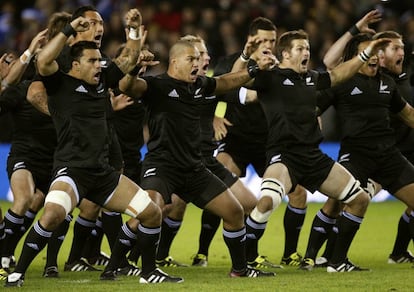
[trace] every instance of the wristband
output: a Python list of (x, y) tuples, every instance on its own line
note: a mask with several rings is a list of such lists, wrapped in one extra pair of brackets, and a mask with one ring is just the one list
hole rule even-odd
[(250, 77), (252, 78), (256, 77), (257, 74), (259, 70), (260, 70), (258, 65), (256, 64), (252, 65), (247, 66), (247, 71)]
[(241, 61), (246, 63), (247, 62), (248, 62), (250, 58), (249, 59), (249, 55), (248, 57), (244, 52), (243, 50), (240, 56)]
[(243, 52), (245, 51), (243, 51), (240, 56), (240, 58), (242, 62), (246, 63), (248, 62), (250, 58)]
[(360, 31), (356, 25), (354, 25), (348, 30), (352, 36), (354, 36), (360, 33)]
[(26, 49), (22, 55), (21, 55), (19, 59), (20, 59), (21, 64), (29, 64), (32, 57), (32, 55), (29, 50), (28, 48), (27, 51)]
[(69, 24), (66, 24), (62, 31), (62, 32), (65, 36), (69, 38), (69, 37), (73, 35), (73, 37), (76, 33), (75, 29), (71, 26), (71, 24), (67, 23)]
[(370, 55), (367, 50), (366, 48), (365, 50), (364, 50), (358, 54), (359, 59), (364, 63), (368, 61), (370, 59)]
[(136, 65), (128, 74), (132, 76), (137, 76), (142, 67), (138, 65)]
[(239, 99), (240, 103), (244, 105), (245, 103), (246, 105), (247, 93), (247, 89), (244, 87), (240, 87), (239, 92)]
[(137, 29), (132, 27), (129, 27), (129, 32), (128, 37), (133, 40), (140, 40), (141, 38)]
[(219, 101), (217, 104), (215, 112), (215, 116), (216, 116), (220, 118), (224, 118), (226, 111), (227, 107), (227, 103), (222, 101)]

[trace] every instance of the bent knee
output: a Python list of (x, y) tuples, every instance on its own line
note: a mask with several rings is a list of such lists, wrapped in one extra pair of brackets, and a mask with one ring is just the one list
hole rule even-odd
[[(152, 209), (158, 209), (160, 214), (161, 213), (160, 208), (154, 203), (152, 201), (150, 197), (147, 192), (142, 189), (139, 189), (135, 195), (132, 198), (125, 210), (124, 213), (134, 218), (145, 212), (147, 208)], [(158, 208), (154, 208), (155, 205)], [(157, 211), (152, 211), (155, 212)]]

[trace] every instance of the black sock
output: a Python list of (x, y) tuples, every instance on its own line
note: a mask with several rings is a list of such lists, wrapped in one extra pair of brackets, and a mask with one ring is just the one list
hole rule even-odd
[(198, 254), (202, 254), (208, 256), (208, 253), (209, 247), (219, 226), (221, 221), (220, 217), (206, 210), (203, 210), (201, 220), (201, 229), (199, 239), (199, 245)]
[(27, 211), (26, 212), (24, 218), (24, 222), (23, 224), (25, 228), (25, 231), (29, 229), (33, 223), (35, 218), (37, 214), (37, 211), (34, 211), (30, 209)]
[(109, 262), (104, 271), (114, 271), (124, 265), (126, 261), (126, 255), (131, 248), (136, 244), (137, 238), (137, 234), (132, 231), (129, 226), (125, 222), (121, 227), (118, 234), (117, 239), (114, 244)]
[(138, 263), (139, 258), (141, 255), (141, 250), (140, 252), (138, 244), (135, 244), (132, 248), (129, 254), (128, 255), (127, 259), (132, 262), (136, 264)]
[(326, 258), (329, 261), (331, 259), (334, 249), (338, 235), (338, 227), (335, 225), (334, 225), (328, 235), (328, 237), (326, 245), (325, 250), (322, 255), (322, 257)]
[(314, 219), (312, 223), (311, 231), (309, 236), (308, 243), (306, 251), (305, 258), (315, 259), (320, 249), (324, 243), (328, 239), (328, 235), (332, 229), (336, 221), (337, 220), (328, 216), (321, 210), (319, 210)]
[(40, 224), (38, 220), (30, 230), (25, 240), (22, 251), (15, 269), (15, 273), (16, 272), (24, 274), (29, 266), (33, 260), (40, 252), (46, 245), (53, 232), (45, 230)]
[(102, 218), (101, 216), (102, 224), (102, 228), (104, 233), (107, 238), (111, 251), (117, 239), (118, 234), (122, 225), (123, 225), (122, 215), (120, 213), (114, 212), (108, 212), (104, 211), (106, 212), (102, 212)]
[[(0, 224), (0, 254), (3, 246), (3, 242), (5, 237), (5, 234), (4, 230), (5, 224), (4, 219)], [(0, 255), (1, 257), (1, 253)]]
[(168, 217), (166, 217), (162, 222), (161, 232), (160, 236), (160, 240), (157, 253), (156, 259), (158, 260), (162, 260), (168, 257), (170, 249), (172, 242), (181, 226), (182, 222), (181, 220), (179, 221), (174, 220)]
[(86, 242), (82, 252), (82, 256), (87, 259), (91, 259), (100, 255), (101, 251), (101, 244), (103, 239), (103, 235), (102, 222), (100, 216), (96, 221), (95, 226), (91, 232), (91, 234), (88, 238), (87, 242)]
[(161, 227), (153, 228), (144, 227), (141, 223), (138, 227), (137, 241), (138, 247), (141, 251), (142, 267), (142, 275), (146, 275), (154, 271), (156, 267), (155, 262), (156, 252), (158, 245), (159, 239), (160, 237)]
[(413, 239), (414, 241), (414, 211), (411, 211), (409, 218), (409, 232), (411, 239)]
[(255, 260), (258, 256), (258, 242), (263, 235), (267, 224), (267, 222), (263, 223), (259, 223), (255, 221), (249, 216), (248, 216), (246, 220), (246, 257), (248, 262), (251, 262)]
[(85, 244), (92, 231), (95, 226), (95, 220), (93, 221), (85, 219), (80, 216), (78, 216), (74, 225), (73, 234), (73, 239), (71, 248), (70, 253), (68, 257), (67, 263), (70, 264), (78, 260), (82, 257), (82, 251)]
[(246, 250), (246, 230), (245, 228), (235, 231), (228, 231), (223, 228), (223, 237), (225, 242), (227, 246), (231, 257), (232, 265), (232, 269), (235, 271), (244, 271), (247, 265), (245, 248)]
[(14, 255), (15, 251), (15, 247), (16, 248), (18, 243), (32, 224), (36, 216), (37, 212), (34, 211), (29, 209), (25, 214), (23, 223), (19, 230), (14, 234), (9, 243), (10, 245), (10, 249), (9, 251), (10, 255)]
[(337, 221), (338, 230), (338, 234), (333, 253), (330, 262), (333, 264), (337, 264), (343, 261), (347, 258), (347, 254), (353, 239), (362, 222), (363, 218), (354, 215), (344, 211)]
[(48, 242), (47, 253), (46, 263), (45, 267), (57, 266), (57, 262), (58, 254), (62, 245), (68, 230), (71, 222), (73, 218), (71, 214), (68, 214), (63, 222), (58, 226), (56, 230), (54, 230), (51, 237)]
[(1, 257), (9, 257), (13, 255), (15, 249), (18, 242), (22, 236), (22, 232), (24, 220), (23, 216), (18, 215), (9, 209), (6, 214), (4, 218), (5, 228), (4, 226), (5, 233), (5, 237), (3, 240), (3, 246), (1, 252)]
[(288, 204), (285, 211), (284, 218), (285, 242), (284, 253), (283, 257), (288, 257), (292, 254), (296, 252), (300, 233), (305, 218), (306, 212), (306, 208), (302, 209), (292, 207)]
[(410, 229), (410, 217), (405, 211), (400, 218), (398, 225), (398, 229), (393, 249), (391, 255), (396, 255), (394, 256), (400, 255), (407, 251), (408, 247), (409, 244), (411, 240)]

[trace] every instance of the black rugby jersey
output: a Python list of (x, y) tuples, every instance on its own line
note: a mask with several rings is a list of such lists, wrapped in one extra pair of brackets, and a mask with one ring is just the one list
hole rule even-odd
[(53, 155), (56, 144), (56, 132), (50, 116), (43, 114), (32, 106), (26, 99), (27, 91), (31, 81), (25, 80), (14, 86), (10, 86), (1, 93), (0, 98), (0, 114), (8, 112), (12, 113), (13, 133), (9, 155), (12, 156), (30, 159), (39, 160), (47, 164), (53, 162)]
[[(260, 143), (266, 143), (268, 133), (266, 119), (261, 104), (257, 102), (253, 102), (245, 104), (238, 103), (232, 103), (228, 102), (225, 118), (231, 122), (234, 126), (227, 127), (228, 133), (248, 141)], [(235, 62), (239, 57), (241, 53), (235, 53), (220, 60), (214, 70), (214, 75), (217, 76), (230, 72)], [(222, 99), (229, 99), (238, 100), (239, 90), (234, 90), (219, 98)]]
[(216, 87), (216, 82), (214, 78), (204, 77), (199, 76), (195, 83), (189, 83), (171, 78), (165, 73), (158, 76), (152, 77), (144, 77), (148, 85), (147, 90), (142, 98), (147, 106), (148, 114), (149, 140), (147, 144), (148, 152), (145, 159), (150, 158), (163, 163), (167, 166), (176, 167), (181, 169), (190, 170), (200, 167), (202, 165), (201, 161), (200, 142), (201, 137), (200, 132), (200, 107), (205, 101), (205, 97), (213, 96), (213, 93)]
[[(56, 71), (53, 75), (41, 77), (47, 89), (49, 109), (57, 132), (58, 144), (55, 154), (55, 167), (64, 166), (88, 168), (104, 168), (108, 167), (108, 136), (106, 112), (107, 108), (108, 92), (105, 79), (102, 74), (100, 82), (97, 86), (91, 85), (83, 81), (70, 76), (60, 71)], [(119, 80), (123, 77), (121, 75), (111, 77)]]
[(406, 103), (399, 93), (393, 79), (386, 75), (381, 74), (371, 77), (357, 73), (356, 75), (349, 80), (339, 85), (327, 90), (321, 91), (318, 100), (318, 106), (324, 111), (331, 103), (335, 106), (342, 129), (342, 145), (363, 146), (371, 148), (381, 145), (381, 148), (387, 148), (395, 145), (395, 139), (394, 132), (390, 125), (389, 111), (396, 113), (401, 111)]
[(310, 70), (305, 74), (299, 74), (290, 69), (276, 68), (270, 71), (259, 71), (254, 81), (253, 88), (257, 91), (258, 97), (264, 111), (268, 125), (269, 132), (267, 148), (280, 147), (311, 145), (316, 146), (321, 142), (322, 136), (317, 119), (316, 106), (316, 93), (318, 89), (330, 87), (330, 78), (327, 72), (319, 72)]
[[(391, 113), (391, 125), (395, 132), (396, 142), (396, 146), (403, 152), (413, 152), (414, 138), (414, 130), (403, 122), (397, 115)], [(414, 106), (413, 93), (409, 78), (408, 72), (403, 72), (398, 75), (391, 72), (385, 68), (381, 68), (382, 73), (386, 74), (393, 78), (397, 85), (398, 90), (407, 102)]]
[(216, 105), (217, 107), (217, 100), (215, 96), (207, 97), (209, 99), (205, 99), (205, 101), (200, 107), (200, 120), (201, 140), (201, 144), (200, 144), (202, 156), (205, 157), (211, 157), (214, 151), (217, 147), (217, 143), (214, 139), (214, 134), (213, 121)]
[(134, 103), (119, 111), (116, 111), (114, 117), (113, 121), (119, 141), (121, 147), (122, 155), (124, 161), (133, 160), (141, 161), (141, 155), (140, 148), (144, 145), (143, 128), (145, 117), (145, 111), (144, 106), (141, 101), (135, 100)]

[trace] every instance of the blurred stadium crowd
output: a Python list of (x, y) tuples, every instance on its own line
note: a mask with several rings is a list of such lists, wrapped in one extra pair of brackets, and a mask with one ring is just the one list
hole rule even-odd
[[(187, 34), (200, 35), (206, 42), (212, 59), (210, 69), (214, 66), (221, 56), (225, 56), (241, 49), (246, 39), (248, 25), (256, 16), (263, 16), (272, 20), (277, 26), (279, 35), (287, 30), (303, 28), (310, 36), (313, 62), (311, 68), (323, 68), (322, 58), (328, 47), (365, 13), (374, 8), (379, 9), (383, 14), (383, 20), (373, 28), (379, 31), (391, 29), (400, 32), (403, 36), (408, 49), (414, 46), (414, 1), (410, 0), (350, 0), (346, 1), (338, 0), (18, 0), (0, 0), (0, 53), (9, 52), (22, 53), (28, 46), (33, 37), (46, 26), (47, 21), (51, 14), (57, 11), (71, 12), (77, 7), (83, 5), (95, 5), (105, 21), (105, 31), (103, 45), (103, 52), (112, 57), (120, 44), (125, 40), (125, 36), (122, 17), (129, 8), (136, 7), (141, 11), (144, 25), (148, 31), (147, 45), (161, 63), (148, 74), (154, 74), (165, 71), (169, 47), (181, 36)], [(3, 117), (0, 121), (0, 141), (7, 142), (9, 138), (9, 128)], [(334, 132), (328, 128), (324, 130), (328, 140), (336, 139)]]

